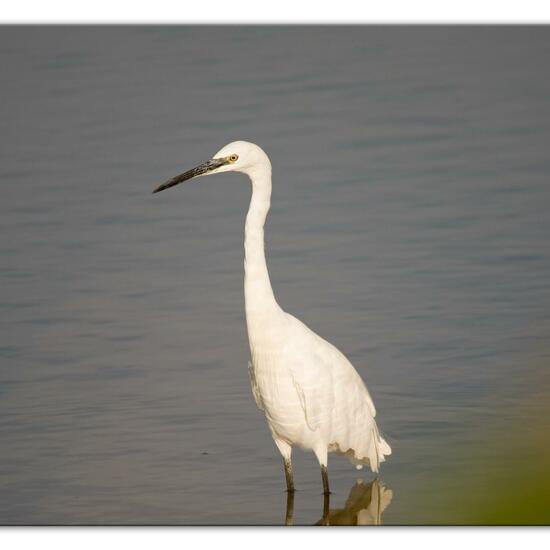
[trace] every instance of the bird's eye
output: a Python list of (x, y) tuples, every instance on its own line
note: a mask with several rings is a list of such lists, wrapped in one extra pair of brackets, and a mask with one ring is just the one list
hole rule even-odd
[(238, 159), (238, 155), (234, 154), (233, 154), (229, 156), (229, 162), (233, 163), (237, 161)]

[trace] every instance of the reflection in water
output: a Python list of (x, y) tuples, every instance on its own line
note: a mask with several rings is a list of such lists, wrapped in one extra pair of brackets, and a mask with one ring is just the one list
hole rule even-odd
[[(380, 525), (382, 521), (382, 514), (392, 501), (393, 491), (386, 488), (378, 479), (366, 484), (362, 479), (358, 479), (351, 489), (343, 508), (330, 509), (330, 495), (324, 495), (323, 510), (323, 516), (315, 525)], [(285, 525), (293, 525), (294, 499), (294, 493), (290, 491), (287, 495), (287, 504)]]
[(294, 502), (294, 498), (295, 492), (293, 491), (287, 491), (287, 505), (286, 510), (285, 525), (290, 526), (288, 525), (293, 525), (293, 518)]
[(387, 508), (391, 501), (393, 495), (392, 491), (388, 489), (377, 479), (369, 483), (365, 483), (363, 480), (359, 479), (351, 489), (343, 508), (330, 510), (326, 501), (323, 517), (317, 524), (334, 525), (378, 525), (382, 523), (382, 513)]

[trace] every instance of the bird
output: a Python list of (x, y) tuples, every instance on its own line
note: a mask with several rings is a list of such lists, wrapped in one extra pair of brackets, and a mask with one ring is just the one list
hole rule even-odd
[(245, 226), (244, 257), (244, 288), (246, 323), (250, 350), (249, 375), (252, 390), (257, 406), (264, 413), (274, 442), (282, 456), (288, 493), (295, 491), (291, 454), (294, 446), (313, 452), (319, 462), (324, 495), (330, 494), (328, 474), (328, 452), (344, 455), (359, 469), (368, 464), (375, 474), (387, 455), (391, 455), (391, 448), (381, 435), (375, 422), (376, 409), (365, 383), (345, 355), (295, 317), (282, 309), (274, 296), (266, 261), (264, 241), (264, 226), (271, 204), (272, 182), (272, 166), (268, 155), (256, 144), (245, 141), (234, 141), (223, 147), (210, 159), (156, 187), (152, 193), (157, 193), (194, 178), (226, 172), (239, 172), (249, 177), (252, 190)]

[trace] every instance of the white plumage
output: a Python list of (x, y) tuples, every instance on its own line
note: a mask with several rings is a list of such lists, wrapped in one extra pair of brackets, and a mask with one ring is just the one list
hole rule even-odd
[(290, 492), (294, 489), (291, 462), (292, 445), (314, 452), (321, 466), (324, 490), (328, 494), (327, 452), (335, 452), (346, 455), (357, 468), (367, 464), (377, 473), (380, 464), (392, 450), (380, 435), (375, 420), (376, 410), (364, 382), (351, 364), (339, 350), (312, 331), (299, 320), (282, 310), (275, 299), (268, 274), (264, 249), (264, 223), (270, 207), (271, 189), (271, 163), (264, 151), (256, 145), (248, 142), (236, 141), (222, 148), (212, 159), (185, 173), (170, 180), (155, 190), (160, 191), (196, 176), (229, 171), (239, 171), (248, 175), (252, 184), (252, 196), (246, 220), (245, 235), (245, 297), (247, 326), (251, 353), (249, 371), (252, 390), (258, 407), (264, 412), (274, 440), (284, 459), (287, 487)]

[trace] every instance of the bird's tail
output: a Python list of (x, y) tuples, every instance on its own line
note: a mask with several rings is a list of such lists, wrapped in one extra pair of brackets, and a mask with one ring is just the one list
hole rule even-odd
[(378, 430), (376, 423), (374, 423), (371, 429), (370, 439), (367, 450), (367, 456), (361, 460), (353, 461), (356, 465), (356, 469), (361, 469), (363, 465), (368, 463), (372, 471), (376, 473), (379, 471), (380, 463), (385, 461), (385, 456), (390, 455), (392, 451), (390, 445), (383, 439)]
[[(373, 440), (375, 441), (376, 453), (378, 459), (377, 462), (377, 469), (372, 471), (378, 472), (379, 467), (380, 463), (385, 461), (385, 455), (391, 455), (392, 451), (391, 447), (379, 433), (379, 432), (376, 426), (373, 432)], [(371, 460), (371, 466), (374, 464)]]

